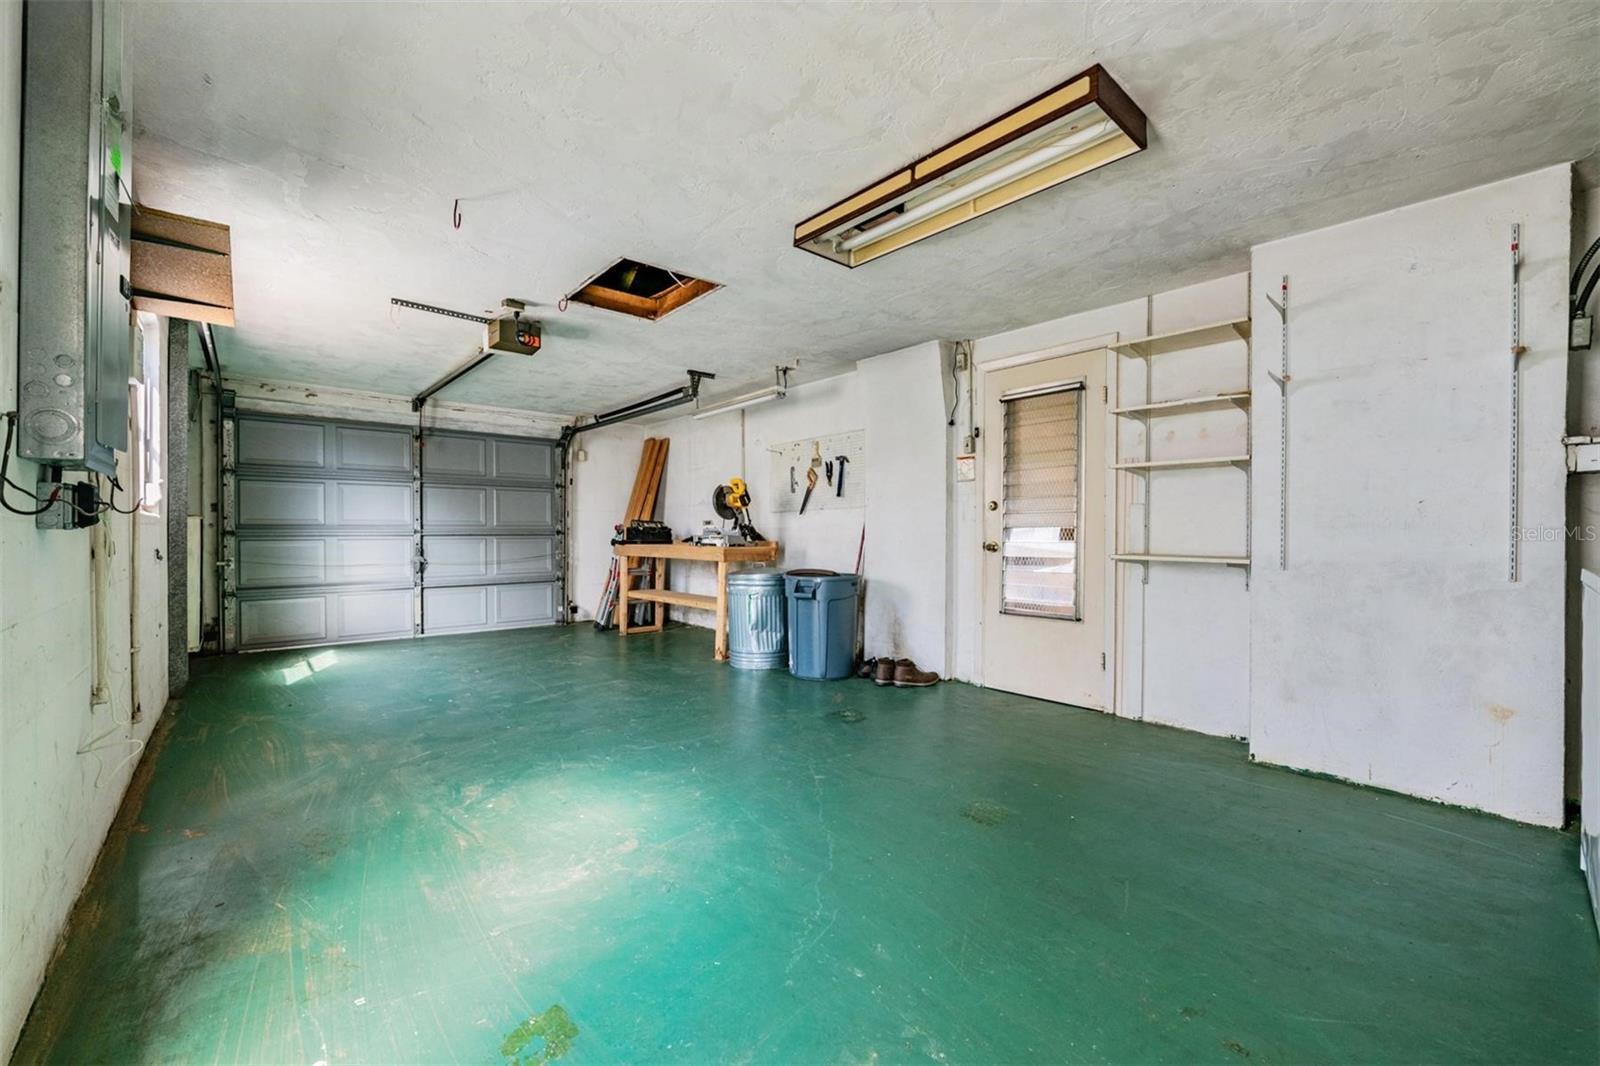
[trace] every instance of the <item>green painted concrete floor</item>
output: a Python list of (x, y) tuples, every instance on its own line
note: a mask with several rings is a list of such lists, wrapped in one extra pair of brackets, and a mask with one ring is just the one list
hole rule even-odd
[(116, 829), (15, 1057), (20, 1062), (154, 1061), (300, 1063), (1102, 1061), (1594, 1062), (1600, 1052), (1600, 954), (1569, 836), (1248, 764), (1240, 745), (959, 685), (912, 691), (739, 672), (711, 663), (709, 633), (682, 629), (622, 640), (584, 626), (200, 661), (141, 802)]

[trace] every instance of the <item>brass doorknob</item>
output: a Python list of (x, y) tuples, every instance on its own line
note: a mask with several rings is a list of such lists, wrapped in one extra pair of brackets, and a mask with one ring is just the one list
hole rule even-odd
[(997, 541), (986, 541), (983, 545), (984, 550), (991, 553), (998, 552), (1000, 547)]

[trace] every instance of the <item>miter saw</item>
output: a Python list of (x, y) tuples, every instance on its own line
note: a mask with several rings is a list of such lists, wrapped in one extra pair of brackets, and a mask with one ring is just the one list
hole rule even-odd
[(741, 478), (733, 477), (728, 483), (718, 485), (714, 491), (712, 501), (715, 512), (723, 521), (733, 521), (736, 533), (723, 533), (723, 543), (730, 544), (763, 542), (766, 538), (751, 524), (748, 511), (751, 504), (751, 496), (747, 485)]

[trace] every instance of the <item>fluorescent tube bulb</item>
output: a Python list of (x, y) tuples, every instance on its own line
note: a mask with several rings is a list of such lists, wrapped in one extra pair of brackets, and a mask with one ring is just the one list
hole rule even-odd
[(786, 390), (780, 386), (774, 385), (754, 392), (719, 402), (695, 412), (693, 418), (697, 420), (783, 398), (786, 394)]
[(1039, 170), (1062, 158), (1091, 147), (1120, 134), (1120, 130), (1110, 119), (1106, 120), (1047, 144), (1010, 163), (976, 177), (901, 213), (890, 221), (863, 231), (837, 244), (839, 251), (848, 252), (904, 229), (926, 218)]

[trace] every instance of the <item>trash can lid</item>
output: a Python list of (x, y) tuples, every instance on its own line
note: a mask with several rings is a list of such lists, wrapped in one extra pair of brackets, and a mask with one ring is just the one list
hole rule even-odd
[(834, 577), (839, 576), (837, 572), (828, 569), (818, 568), (801, 568), (789, 570), (785, 572), (785, 577)]
[(730, 587), (737, 586), (782, 586), (784, 575), (777, 570), (766, 568), (757, 568), (734, 571), (728, 575), (727, 583)]

